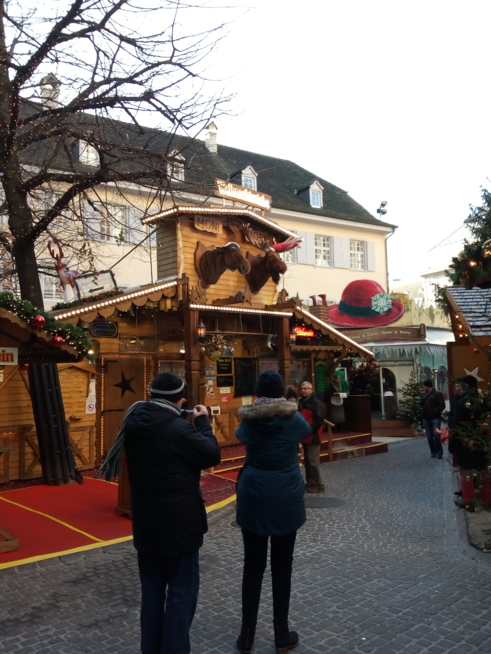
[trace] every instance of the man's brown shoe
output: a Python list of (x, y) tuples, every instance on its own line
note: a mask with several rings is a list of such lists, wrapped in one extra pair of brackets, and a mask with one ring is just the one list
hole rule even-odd
[(323, 485), (317, 485), (315, 486), (308, 486), (306, 487), (306, 491), (309, 493), (321, 493), (325, 491), (325, 486)]

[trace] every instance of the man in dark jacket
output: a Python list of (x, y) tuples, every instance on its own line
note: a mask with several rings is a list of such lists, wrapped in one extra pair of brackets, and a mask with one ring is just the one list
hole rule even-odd
[(422, 411), (423, 422), (427, 437), (430, 449), (431, 457), (441, 459), (443, 458), (443, 449), (440, 435), (437, 431), (441, 425), (441, 415), (445, 408), (445, 402), (442, 394), (434, 388), (432, 380), (428, 379), (423, 384), (424, 392), (420, 400)]
[(200, 471), (220, 463), (220, 449), (211, 428), (206, 407), (199, 405), (194, 408), (194, 426), (180, 415), (186, 389), (180, 377), (165, 372), (155, 378), (151, 387), (151, 402), (139, 402), (127, 419), (125, 431), (125, 449), (130, 483), (134, 545), (137, 550), (142, 592), (141, 621), (141, 650), (143, 654), (190, 654), (189, 632), (196, 608), (199, 585), (199, 552), (207, 526), (206, 512), (200, 490)]
[(302, 415), (311, 426), (311, 435), (302, 441), (304, 453), (304, 461), (306, 477), (306, 491), (310, 493), (319, 493), (325, 490), (320, 471), (320, 445), (321, 441), (320, 436), (324, 422), (324, 408), (321, 400), (317, 394), (313, 392), (313, 388), (311, 382), (303, 382), (301, 386), (301, 398), (299, 402), (299, 410)]

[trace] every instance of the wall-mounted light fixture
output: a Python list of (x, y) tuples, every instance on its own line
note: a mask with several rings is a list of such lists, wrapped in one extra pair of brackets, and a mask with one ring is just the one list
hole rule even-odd
[(294, 345), (296, 342), (297, 334), (294, 328), (292, 328), (289, 334), (289, 339), (290, 345)]
[(199, 339), (203, 338), (206, 334), (206, 327), (203, 322), (202, 319), (199, 324), (197, 329), (197, 333), (198, 339)]

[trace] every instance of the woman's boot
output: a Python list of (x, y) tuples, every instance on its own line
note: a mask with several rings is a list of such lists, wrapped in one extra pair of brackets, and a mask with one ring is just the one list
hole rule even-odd
[(248, 654), (252, 651), (255, 634), (255, 627), (247, 627), (241, 626), (241, 633), (238, 638), (236, 642), (237, 648), (240, 654)]
[(282, 624), (278, 624), (274, 623), (275, 640), (276, 654), (287, 654), (292, 649), (298, 645), (299, 641), (298, 633), (293, 631), (289, 631), (288, 623)]

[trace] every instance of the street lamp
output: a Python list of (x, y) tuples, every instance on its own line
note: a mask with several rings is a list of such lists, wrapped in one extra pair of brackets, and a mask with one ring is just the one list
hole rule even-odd
[(387, 209), (385, 208), (387, 204), (387, 201), (382, 201), (380, 204), (379, 208), (377, 209), (377, 213), (379, 213), (380, 217), (384, 216), (387, 212)]

